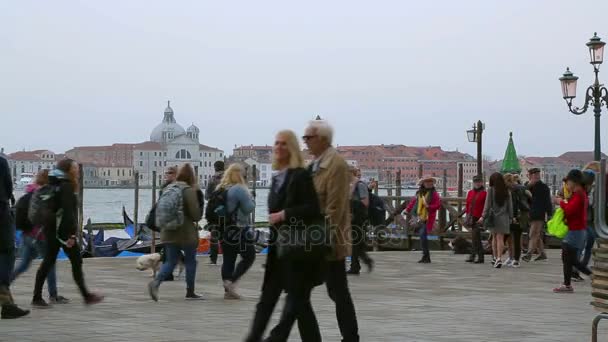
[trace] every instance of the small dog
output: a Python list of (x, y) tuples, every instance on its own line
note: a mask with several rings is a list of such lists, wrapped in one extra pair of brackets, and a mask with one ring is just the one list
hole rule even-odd
[[(136, 263), (136, 269), (140, 271), (151, 270), (153, 271), (152, 276), (159, 271), (162, 264), (165, 260), (164, 250), (161, 250), (161, 253), (155, 253), (141, 256), (137, 258)], [(180, 255), (178, 259), (178, 273), (177, 278), (180, 278), (183, 272), (184, 268), (184, 255), (180, 251)], [(170, 275), (167, 280), (173, 280), (173, 275)]]

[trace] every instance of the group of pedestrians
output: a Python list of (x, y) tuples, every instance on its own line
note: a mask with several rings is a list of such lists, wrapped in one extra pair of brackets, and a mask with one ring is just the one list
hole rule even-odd
[[(61, 248), (71, 261), (72, 274), (85, 303), (91, 305), (103, 301), (104, 297), (89, 290), (85, 283), (82, 264), (81, 250), (76, 237), (78, 224), (77, 207), (78, 180), (79, 174), (78, 166), (72, 159), (62, 159), (51, 172), (44, 170), (38, 173), (35, 183), (26, 188), (26, 194), (15, 204), (12, 179), (6, 159), (0, 157), (0, 235), (0, 302), (2, 306), (2, 318), (17, 318), (28, 314), (29, 310), (22, 310), (16, 306), (9, 289), (12, 282), (29, 267), (33, 259), (41, 255), (43, 259), (36, 274), (31, 306), (39, 308), (47, 308), (51, 305), (42, 298), (43, 283), (48, 282), (49, 300), (51, 304), (65, 304), (69, 302), (67, 298), (58, 295), (57, 289), (55, 265), (58, 254)], [(20, 264), (14, 269), (15, 257), (15, 219), (20, 220), (19, 229), (23, 230), (24, 240)], [(10, 211), (10, 206), (15, 207), (17, 212)]]
[[(519, 268), (522, 260), (528, 262), (532, 260), (533, 254), (537, 254), (533, 261), (547, 260), (544, 250), (543, 239), (544, 224), (551, 217), (553, 209), (549, 187), (540, 180), (540, 170), (536, 168), (531, 168), (528, 174), (529, 181), (526, 185), (522, 184), (519, 175), (495, 173), (490, 176), (488, 189), (485, 188), (483, 177), (478, 175), (473, 178), (473, 189), (468, 192), (466, 201), (465, 214), (465, 226), (472, 232), (472, 246), (471, 253), (466, 262), (480, 264), (484, 263), (485, 250), (483, 246), (482, 232), (486, 230), (490, 232), (489, 244), (491, 244), (492, 258), (491, 265), (495, 268), (508, 267)], [(529, 249), (522, 238), (523, 232), (529, 232)], [(522, 257), (523, 250), (527, 252)]]
[[(563, 209), (568, 231), (562, 241), (562, 255), (564, 282), (553, 290), (557, 293), (573, 292), (571, 281), (582, 281), (580, 274), (591, 275), (591, 271), (587, 266), (595, 240), (595, 232), (593, 228), (593, 213), (592, 194), (595, 175), (599, 170), (597, 163), (590, 163), (582, 170), (572, 169), (564, 179), (564, 187), (553, 199), (549, 187), (541, 181), (539, 168), (531, 168), (528, 174), (529, 182), (522, 185), (518, 175), (494, 173), (489, 180), (489, 189), (485, 190), (483, 178), (477, 175), (473, 180), (473, 188), (467, 195), (465, 213), (466, 213), (465, 226), (472, 231), (472, 251), (466, 262), (483, 264), (485, 252), (481, 237), (484, 230), (489, 230), (492, 255), (492, 266), (497, 269), (504, 266), (516, 268), (521, 267), (520, 260), (527, 262), (533, 261), (537, 262), (547, 260), (547, 256), (544, 249), (545, 226), (554, 213), (554, 205)], [(528, 232), (529, 240), (527, 246), (522, 238), (523, 232)]]

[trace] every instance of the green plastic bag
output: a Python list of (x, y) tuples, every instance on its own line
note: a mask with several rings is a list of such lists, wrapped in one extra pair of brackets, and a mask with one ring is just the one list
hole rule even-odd
[(560, 239), (564, 238), (568, 232), (569, 228), (565, 221), (565, 216), (564, 212), (562, 208), (558, 208), (555, 212), (551, 219), (547, 222), (548, 233), (551, 235), (556, 237)]

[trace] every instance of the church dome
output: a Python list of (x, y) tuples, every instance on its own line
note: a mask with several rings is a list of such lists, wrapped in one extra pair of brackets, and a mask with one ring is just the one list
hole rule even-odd
[(198, 133), (200, 133), (200, 130), (196, 125), (192, 124), (191, 126), (187, 128), (187, 132)]
[(170, 106), (170, 102), (169, 101), (167, 107), (164, 112), (164, 117), (162, 122), (154, 128), (150, 136), (150, 141), (162, 143), (171, 140), (180, 135), (187, 134), (183, 127), (178, 124), (175, 119), (173, 110)]

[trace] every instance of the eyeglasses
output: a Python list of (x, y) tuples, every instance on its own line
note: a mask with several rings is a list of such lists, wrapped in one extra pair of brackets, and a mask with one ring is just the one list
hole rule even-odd
[(165, 175), (173, 175), (176, 173), (174, 172), (165, 172)]
[(310, 140), (316, 137), (318, 135), (304, 135), (306, 136), (302, 136), (302, 138), (305, 142), (306, 141)]

